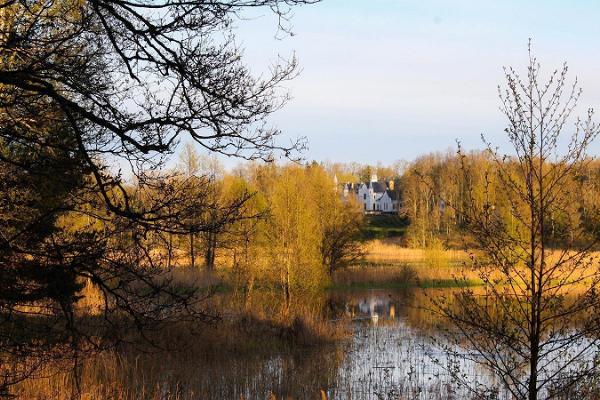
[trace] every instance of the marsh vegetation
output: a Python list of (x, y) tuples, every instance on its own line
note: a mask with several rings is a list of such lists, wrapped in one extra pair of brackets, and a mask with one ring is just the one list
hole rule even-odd
[[(512, 398), (492, 372), (479, 368), (478, 364), (458, 356), (451, 357), (439, 347), (441, 343), (448, 343), (444, 334), (451, 326), (448, 321), (431, 311), (429, 297), (450, 294), (454, 289), (406, 289), (402, 290), (362, 290), (329, 292), (305, 310), (306, 315), (289, 326), (274, 322), (267, 314), (277, 309), (270, 298), (266, 298), (252, 310), (253, 317), (233, 318), (231, 294), (217, 296), (216, 302), (229, 309), (229, 316), (219, 324), (194, 334), (189, 330), (179, 328), (162, 333), (162, 344), (171, 350), (139, 348), (132, 344), (84, 361), (77, 371), (47, 366), (37, 378), (24, 381), (15, 388), (15, 393), (22, 399), (69, 399), (72, 395), (74, 380), (79, 380), (81, 398), (88, 399), (210, 399), (237, 398), (252, 399), (414, 399), (480, 398), (455, 381), (451, 370), (459, 366), (464, 378), (498, 388), (498, 398), (507, 399)], [(559, 398), (568, 399), (575, 393), (582, 399), (595, 399), (598, 392), (592, 380)], [(467, 355), (470, 350), (466, 343), (455, 349)]]

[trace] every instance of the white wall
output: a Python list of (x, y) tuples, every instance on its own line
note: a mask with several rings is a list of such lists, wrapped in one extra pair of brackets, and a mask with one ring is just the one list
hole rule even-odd
[(372, 189), (367, 186), (367, 184), (360, 184), (357, 194), (356, 193), (357, 199), (362, 205), (364, 211), (373, 211), (388, 212), (390, 213), (398, 211), (398, 201), (394, 202), (386, 191), (382, 194), (374, 193)]

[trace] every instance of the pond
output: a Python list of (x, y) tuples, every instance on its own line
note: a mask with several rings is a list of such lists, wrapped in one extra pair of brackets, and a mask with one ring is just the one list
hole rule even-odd
[[(457, 384), (449, 370), (459, 371), (462, 379), (489, 387), (501, 386), (494, 376), (484, 367), (471, 361), (476, 355), (445, 340), (444, 332), (449, 332), (447, 322), (429, 310), (429, 298), (450, 293), (451, 289), (424, 289), (345, 291), (329, 291), (322, 302), (324, 315), (350, 328), (347, 337), (325, 345), (301, 346), (279, 346), (269, 335), (255, 336), (252, 343), (244, 343), (237, 347), (221, 349), (211, 341), (212, 335), (229, 335), (229, 330), (215, 329), (202, 337), (207, 341), (202, 348), (211, 350), (208, 354), (192, 351), (148, 353), (133, 352), (115, 353), (92, 360), (85, 367), (81, 376), (86, 398), (99, 399), (105, 398), (164, 400), (281, 399), (291, 400), (314, 399), (368, 400), (373, 399), (473, 399), (472, 393)], [(61, 393), (68, 384), (66, 380), (55, 380), (41, 388), (40, 383), (22, 392), (27, 399), (66, 398)], [(442, 348), (445, 344), (460, 353), (458, 357), (450, 359)], [(509, 393), (500, 391), (495, 398), (510, 399)], [(41, 397), (31, 396), (35, 392), (44, 393)], [(225, 294), (221, 301), (230, 301)]]
[[(193, 394), (202, 393), (202, 399), (387, 399), (446, 399), (469, 394), (458, 389), (446, 369), (450, 365), (445, 355), (434, 342), (443, 340), (438, 331), (441, 320), (426, 309), (427, 297), (421, 288), (400, 291), (380, 290), (329, 292), (328, 312), (335, 317), (350, 321), (352, 333), (349, 338), (336, 344), (293, 351), (275, 351), (268, 356), (247, 357), (230, 357), (214, 362), (198, 363), (196, 370), (183, 376), (175, 374), (169, 382), (164, 381), (164, 395), (177, 393), (178, 398), (195, 398)], [(480, 382), (493, 383), (490, 375), (471, 364), (462, 361), (460, 367), (465, 376)], [(438, 289), (428, 289), (430, 296)], [(177, 388), (172, 386), (174, 380), (178, 382)]]

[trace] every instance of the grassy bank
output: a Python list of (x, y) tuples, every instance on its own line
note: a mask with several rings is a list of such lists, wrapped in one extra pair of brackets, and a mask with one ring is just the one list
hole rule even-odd
[[(381, 240), (372, 240), (364, 242), (364, 247), (366, 254), (364, 261), (359, 265), (353, 266), (335, 274), (330, 289), (374, 289), (422, 287), (427, 288), (451, 288), (483, 285), (483, 283), (477, 272), (470, 267), (472, 262), (465, 251), (453, 249), (446, 249), (440, 244), (423, 249), (407, 248), (401, 238), (389, 238)], [(548, 249), (547, 253), (549, 262), (553, 263), (565, 255), (561, 249)], [(590, 265), (587, 271), (582, 271), (582, 276), (592, 276), (594, 266)], [(591, 284), (591, 280), (578, 280), (577, 284)], [(600, 252), (593, 252), (591, 256), (596, 259), (600, 258)], [(504, 279), (501, 275), (496, 273), (498, 279)], [(575, 253), (569, 252), (570, 257)]]
[(404, 236), (409, 223), (407, 218), (399, 216), (395, 214), (369, 214), (365, 216), (365, 223), (361, 231), (363, 240), (372, 240), (392, 238), (400, 238)]
[(389, 238), (382, 240), (371, 240), (364, 243), (364, 247), (366, 254), (364, 261), (360, 264), (335, 273), (329, 288), (334, 290), (341, 289), (349, 290), (356, 289), (386, 289), (418, 287), (433, 288), (449, 288), (481, 285), (481, 281), (475, 272), (466, 267), (469, 260), (463, 251), (445, 249), (440, 246), (423, 249), (416, 249), (404, 247), (400, 238)]
[(465, 271), (459, 266), (449, 266), (442, 268), (432, 268), (422, 264), (371, 264), (352, 267), (342, 271), (336, 272), (328, 289), (333, 290), (387, 289), (400, 289), (416, 287), (429, 288), (451, 288), (481, 285), (480, 279), (472, 271)]
[(443, 246), (439, 245), (424, 249), (405, 247), (401, 239), (397, 238), (391, 238), (383, 240), (373, 240), (365, 242), (364, 247), (366, 252), (365, 263), (390, 264), (409, 264), (413, 265), (420, 264), (426, 264), (431, 268), (438, 268), (456, 264), (463, 264), (468, 261), (467, 255), (464, 251), (448, 249), (444, 249)]

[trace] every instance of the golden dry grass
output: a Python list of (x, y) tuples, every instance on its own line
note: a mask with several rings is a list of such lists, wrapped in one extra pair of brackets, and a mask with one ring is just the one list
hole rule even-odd
[(423, 286), (452, 287), (466, 285), (476, 285), (481, 283), (478, 274), (457, 264), (435, 267), (422, 263), (415, 264), (381, 265), (375, 264), (349, 268), (335, 273), (333, 280), (333, 288), (355, 287), (390, 288), (399, 287)]
[[(347, 271), (345, 276), (337, 277), (342, 282), (364, 282), (381, 283), (403, 281), (409, 274), (406, 269), (408, 265), (418, 281), (425, 282), (450, 282), (457, 278), (468, 281), (482, 283), (478, 273), (470, 268), (470, 260), (468, 254), (464, 251), (444, 248), (438, 244), (425, 249), (419, 249), (403, 247), (399, 242), (392, 240), (373, 240), (365, 244), (366, 255), (365, 259), (366, 263), (362, 268), (352, 268)], [(589, 263), (583, 267), (579, 267), (578, 272), (571, 277), (572, 281), (581, 276), (591, 277), (598, 274), (600, 266), (600, 252), (591, 252), (588, 257)], [(562, 253), (558, 250), (548, 250), (547, 264), (551, 265), (556, 262)], [(565, 273), (570, 273), (570, 266), (564, 268)], [(560, 274), (556, 274), (552, 279), (560, 279)], [(574, 253), (569, 251), (568, 255)], [(501, 280), (502, 276), (497, 274)]]
[(364, 248), (366, 254), (364, 263), (360, 266), (351, 267), (344, 271), (339, 271), (334, 277), (334, 285), (349, 286), (380, 286), (384, 287), (405, 286), (413, 286), (418, 283), (427, 286), (433, 285), (454, 286), (458, 284), (455, 279), (463, 283), (474, 284), (479, 281), (477, 274), (465, 266), (469, 260), (467, 255), (464, 251), (444, 249), (441, 244), (425, 249), (419, 249), (403, 247), (399, 242), (393, 239), (373, 240), (365, 243)]
[(432, 258), (436, 257), (447, 262), (462, 262), (467, 260), (467, 253), (457, 250), (446, 250), (439, 247), (427, 249), (420, 249), (403, 247), (395, 241), (389, 240), (374, 240), (366, 243), (365, 248), (367, 253), (366, 260), (370, 262), (401, 263), (411, 263), (426, 262)]
[[(349, 325), (339, 320), (331, 321), (321, 312), (324, 298), (297, 298), (291, 311), (283, 313), (280, 299), (271, 292), (255, 293), (249, 306), (236, 293), (216, 294), (204, 303), (205, 307), (218, 310), (224, 318), (216, 324), (197, 326), (180, 325), (167, 327), (159, 331), (149, 333), (151, 340), (161, 348), (125, 346), (118, 351), (107, 351), (83, 362), (79, 372), (81, 399), (88, 400), (105, 399), (128, 400), (138, 399), (159, 400), (170, 400), (202, 398), (202, 391), (214, 380), (219, 381), (230, 372), (235, 378), (237, 368), (242, 375), (246, 373), (244, 361), (252, 362), (294, 350), (315, 348), (337, 342), (350, 334)], [(28, 379), (13, 388), (17, 399), (46, 400), (71, 400), (74, 388), (72, 371), (69, 365), (47, 365), (34, 379)], [(182, 268), (175, 279), (194, 281), (202, 277), (202, 273)], [(91, 286), (85, 289), (91, 300), (99, 298)], [(177, 382), (194, 382), (198, 380), (197, 387), (180, 387)], [(197, 376), (199, 367), (205, 368), (201, 378)], [(273, 381), (267, 380), (264, 385), (270, 385)], [(174, 375), (165, 378), (165, 373)]]

